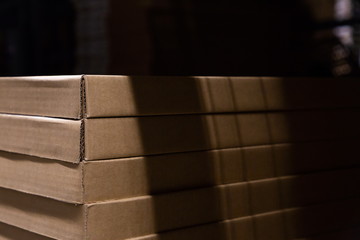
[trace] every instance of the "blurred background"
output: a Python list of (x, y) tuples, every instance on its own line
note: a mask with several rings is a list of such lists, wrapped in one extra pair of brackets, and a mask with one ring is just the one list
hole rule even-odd
[(360, 0), (251, 0), (245, 1), (231, 0), (61, 0), (0, 0), (0, 76), (32, 75), (81, 74), (182, 75), (242, 75), (313, 76), (358, 76), (360, 72)]

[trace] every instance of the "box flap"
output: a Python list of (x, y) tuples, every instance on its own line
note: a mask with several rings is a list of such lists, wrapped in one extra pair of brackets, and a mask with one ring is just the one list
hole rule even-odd
[(81, 76), (39, 76), (35, 77), (0, 77), (0, 113), (8, 113), (30, 115), (47, 116), (78, 119), (81, 117)]
[(85, 119), (85, 160), (92, 160), (169, 153), (215, 149), (231, 148), (243, 146), (252, 146), (276, 143), (286, 143), (355, 138), (360, 135), (360, 110), (328, 110), (321, 111), (306, 111), (259, 113), (192, 115), (111, 118)]
[(78, 163), (81, 158), (81, 120), (69, 120), (45, 117), (26, 116), (18, 115), (0, 114), (1, 137), (0, 140), (0, 150), (24, 154), (52, 159), (56, 159), (64, 161)]
[(0, 187), (12, 189), (23, 192), (56, 199), (67, 202), (79, 203), (83, 203), (83, 176), (82, 172), (83, 164), (76, 164), (57, 161), (50, 161), (47, 159), (0, 151)]
[(85, 213), (84, 209), (82, 205), (76, 205), (62, 202), (51, 199), (0, 188), (0, 222), (15, 226), (38, 234), (57, 239), (69, 239), (73, 240), (84, 239)]

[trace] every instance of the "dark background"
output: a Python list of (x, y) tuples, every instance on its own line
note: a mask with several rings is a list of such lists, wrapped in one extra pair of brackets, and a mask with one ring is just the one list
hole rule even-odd
[(157, 75), (259, 75), (296, 76), (359, 76), (360, 22), (360, 9), (358, 0), (251, 0), (245, 1), (223, 0), (79, 0), (0, 0), (0, 76), (27, 75), (79, 74), (83, 73), (104, 74)]

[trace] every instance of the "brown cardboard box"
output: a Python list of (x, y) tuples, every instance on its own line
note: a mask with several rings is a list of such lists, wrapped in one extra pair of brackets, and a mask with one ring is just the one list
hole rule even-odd
[(229, 114), (207, 115), (188, 115), (145, 117), (104, 118), (86, 119), (82, 121), (78, 120), (72, 120), (4, 114), (0, 114), (0, 124), (2, 128), (2, 138), (0, 138), (0, 150), (25, 154), (77, 163), (82, 159), (89, 160), (106, 159), (168, 153), (228, 148), (243, 146), (265, 145), (271, 143), (305, 142), (309, 141), (339, 139), (348, 139), (358, 137), (360, 133), (360, 128), (358, 123), (360, 119), (360, 112), (356, 110), (347, 111), (342, 110), (307, 111), (291, 112)]
[[(135, 238), (131, 238), (131, 240), (196, 240), (202, 239), (213, 240), (254, 240), (254, 231), (253, 227), (254, 225), (252, 217), (243, 217), (241, 218), (233, 219), (210, 224), (206, 224), (198, 226), (171, 231)], [(266, 235), (267, 231), (262, 234)]]
[[(268, 145), (252, 147), (236, 148), (196, 152), (181, 153), (140, 157), (91, 161), (82, 161), (78, 164), (75, 164), (0, 151), (0, 187), (7, 188), (69, 202), (80, 203), (124, 198), (208, 186), (249, 181), (255, 183), (262, 179), (277, 179), (276, 177), (295, 175), (295, 189), (299, 189), (301, 184), (297, 179), (304, 173), (333, 170), (337, 168), (346, 168), (359, 167), (357, 149), (355, 148), (356, 142), (342, 141), (326, 141), (305, 143)], [(293, 191), (291, 196), (296, 199), (303, 199), (299, 192)], [(328, 180), (325, 176), (323, 180), (315, 179), (314, 184)], [(307, 174), (304, 179), (312, 175)], [(340, 186), (344, 181), (339, 181)]]
[(0, 223), (0, 240), (23, 240), (21, 239), (28, 240), (50, 240), (52, 239), (33, 233), (28, 231), (12, 226), (6, 224)]
[[(99, 201), (146, 195), (156, 193), (208, 186), (221, 183), (217, 167), (220, 162), (237, 161), (236, 156), (231, 156), (232, 152), (239, 153), (239, 151), (230, 149), (218, 151), (185, 153), (165, 155), (107, 160), (108, 161), (83, 161), (78, 164), (68, 163), (23, 155), (4, 152), (0, 152), (0, 186), (20, 191), (65, 201), (78, 203)], [(232, 181), (240, 182), (244, 180), (241, 172), (241, 168), (237, 167), (236, 176), (232, 176)], [(226, 176), (220, 177), (226, 180)], [(219, 154), (224, 157), (220, 159)]]
[[(359, 233), (359, 223), (360, 209), (358, 204), (359, 198), (353, 198), (340, 201), (327, 203), (319, 205), (314, 205), (301, 208), (292, 208), (253, 215), (248, 217), (235, 218), (223, 221), (194, 226), (168, 231), (156, 233), (151, 233), (147, 235), (131, 238), (131, 240), (192, 240), (199, 239), (222, 240), (236, 240), (241, 239), (250, 240), (281, 239), (322, 240), (327, 238), (334, 239), (355, 240)], [(61, 223), (55, 227), (49, 227), (54, 220), (52, 216), (48, 215), (43, 215), (41, 220), (47, 224), (38, 225), (41, 218), (35, 219), (33, 215), (37, 213), (23, 211), (27, 219), (37, 220), (37, 224), (33, 225), (31, 230), (47, 234), (49, 233), (64, 236), (60, 239), (85, 239), (85, 236), (73, 236), (70, 230), (75, 231), (76, 221), (66, 220), (67, 214), (63, 213)], [(111, 228), (117, 224), (100, 218), (95, 225), (87, 226), (95, 229), (87, 228), (88, 234), (86, 239), (124, 239), (118, 236), (123, 234), (122, 230), (131, 231), (134, 233), (138, 230), (139, 225), (133, 224), (128, 230), (125, 225), (117, 226), (116, 230)], [(0, 240), (5, 234), (5, 239), (20, 239), (15, 236), (33, 237), (38, 236), (14, 227), (0, 223)], [(29, 229), (29, 223), (26, 227), (22, 218), (22, 227)], [(48, 239), (41, 236), (33, 239)], [(65, 221), (69, 222), (66, 229)], [(59, 231), (62, 226), (65, 231)], [(157, 218), (155, 213), (153, 218)], [(108, 212), (107, 215), (113, 215)]]
[(214, 188), (208, 188), (189, 191), (153, 196), (146, 196), (135, 198), (77, 205), (62, 202), (50, 199), (3, 189), (0, 189), (0, 221), (10, 225), (13, 225), (39, 234), (57, 239), (123, 239), (145, 235), (152, 234), (159, 231), (165, 231), (183, 227), (192, 226), (198, 224), (214, 222), (221, 220), (222, 216), (221, 210), (219, 204), (219, 190)]
[[(155, 234), (129, 239), (128, 240), (196, 240), (202, 239), (211, 240), (255, 240), (254, 236), (252, 216), (242, 218), (224, 221), (216, 223), (203, 225)], [(49, 240), (51, 239), (16, 227), (1, 223), (0, 224), (0, 240), (16, 240), (23, 239)], [(296, 238), (296, 240), (351, 240), (357, 239), (360, 235), (360, 226), (347, 229), (342, 229), (335, 232), (325, 233), (319, 234), (315, 236), (309, 236), (300, 238)], [(265, 230), (261, 232), (259, 238), (269, 237), (270, 229), (270, 225), (267, 221), (268, 225)]]
[(54, 159), (58, 159), (71, 162), (80, 162), (81, 145), (80, 141), (81, 137), (81, 121), (78, 121), (63, 119), (16, 115), (0, 114), (0, 124), (2, 131), (0, 141), (0, 149), (6, 151)]
[[(12, 225), (22, 228), (47, 236), (59, 239), (82, 239), (85, 235), (90, 239), (121, 239), (151, 234), (156, 232), (169, 230), (201, 224), (271, 212), (285, 208), (289, 209), (317, 204), (322, 204), (356, 197), (360, 195), (360, 189), (352, 184), (360, 181), (359, 169), (350, 169), (305, 175), (285, 177), (224, 185), (208, 188), (202, 188), (156, 195), (97, 202), (88, 202), (78, 205), (10, 190), (0, 189), (0, 221)], [(298, 195), (304, 198), (290, 198)]]
[(80, 76), (53, 76), (51, 77), (6, 77), (0, 78), (0, 112), (4, 113), (23, 114), (33, 115), (76, 118), (80, 117), (81, 111)]
[[(154, 234), (133, 238), (130, 240), (155, 240), (159, 239), (164, 240), (197, 240), (201, 239), (214, 240), (235, 240), (239, 239), (244, 240), (254, 240), (253, 238), (252, 219), (249, 217), (245, 217), (237, 219), (219, 222), (181, 229)], [(1, 223), (0, 224), (0, 240), (15, 240), (24, 239), (49, 240), (51, 239), (16, 227)]]
[(352, 107), (359, 107), (360, 83), (355, 79), (315, 78), (220, 77), (148, 77), (81, 75), (75, 76), (10, 77), (0, 79), (0, 112), (6, 113), (24, 114), (79, 119), (83, 118), (148, 115), (161, 115), (176, 114), (230, 112), (301, 109)]
[[(251, 217), (245, 217), (228, 220), (212, 224), (207, 224), (199, 226), (171, 231), (135, 238), (131, 238), (131, 240), (196, 240), (200, 239), (219, 240), (266, 240), (270, 239), (279, 240), (283, 239), (310, 240), (356, 240), (360, 233), (360, 228), (359, 223), (350, 218), (346, 218), (343, 222), (339, 221), (335, 225), (327, 225), (322, 223), (328, 216), (324, 217), (320, 215), (316, 216), (319, 211), (324, 208), (331, 212), (331, 207), (339, 207), (335, 202), (331, 204), (321, 205), (311, 207), (303, 208), (290, 209), (255, 215)], [(287, 233), (286, 229), (289, 229), (294, 222), (293, 221), (299, 220), (292, 212), (308, 214), (312, 217), (315, 217), (318, 222), (317, 226), (322, 226), (322, 230), (318, 231), (313, 237), (308, 234), (291, 235), (293, 233)], [(348, 200), (340, 206), (345, 213), (345, 217), (347, 212), (352, 206), (346, 206), (346, 204), (354, 204), (354, 200)], [(283, 222), (285, 217), (291, 219), (292, 223)], [(301, 222), (301, 226), (305, 228), (309, 227), (305, 222)], [(330, 216), (332, 220), (336, 221), (335, 216)], [(356, 213), (360, 210), (356, 207)], [(347, 225), (352, 227), (343, 227)], [(306, 221), (311, 219), (305, 219)]]

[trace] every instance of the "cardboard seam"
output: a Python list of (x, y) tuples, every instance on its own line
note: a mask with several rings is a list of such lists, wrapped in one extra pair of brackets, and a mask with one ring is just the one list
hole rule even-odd
[(86, 97), (85, 80), (85, 76), (87, 75), (82, 75), (80, 81), (80, 119), (84, 119), (86, 116)]
[(84, 127), (85, 127), (84, 119), (86, 115), (86, 101), (85, 82), (85, 74), (81, 75), (80, 84), (80, 117), (81, 121), (80, 128), (80, 145), (79, 162), (82, 162), (85, 158), (85, 131)]
[(85, 158), (85, 124), (84, 119), (81, 120), (80, 129), (80, 149), (79, 158), (79, 162), (83, 162)]

